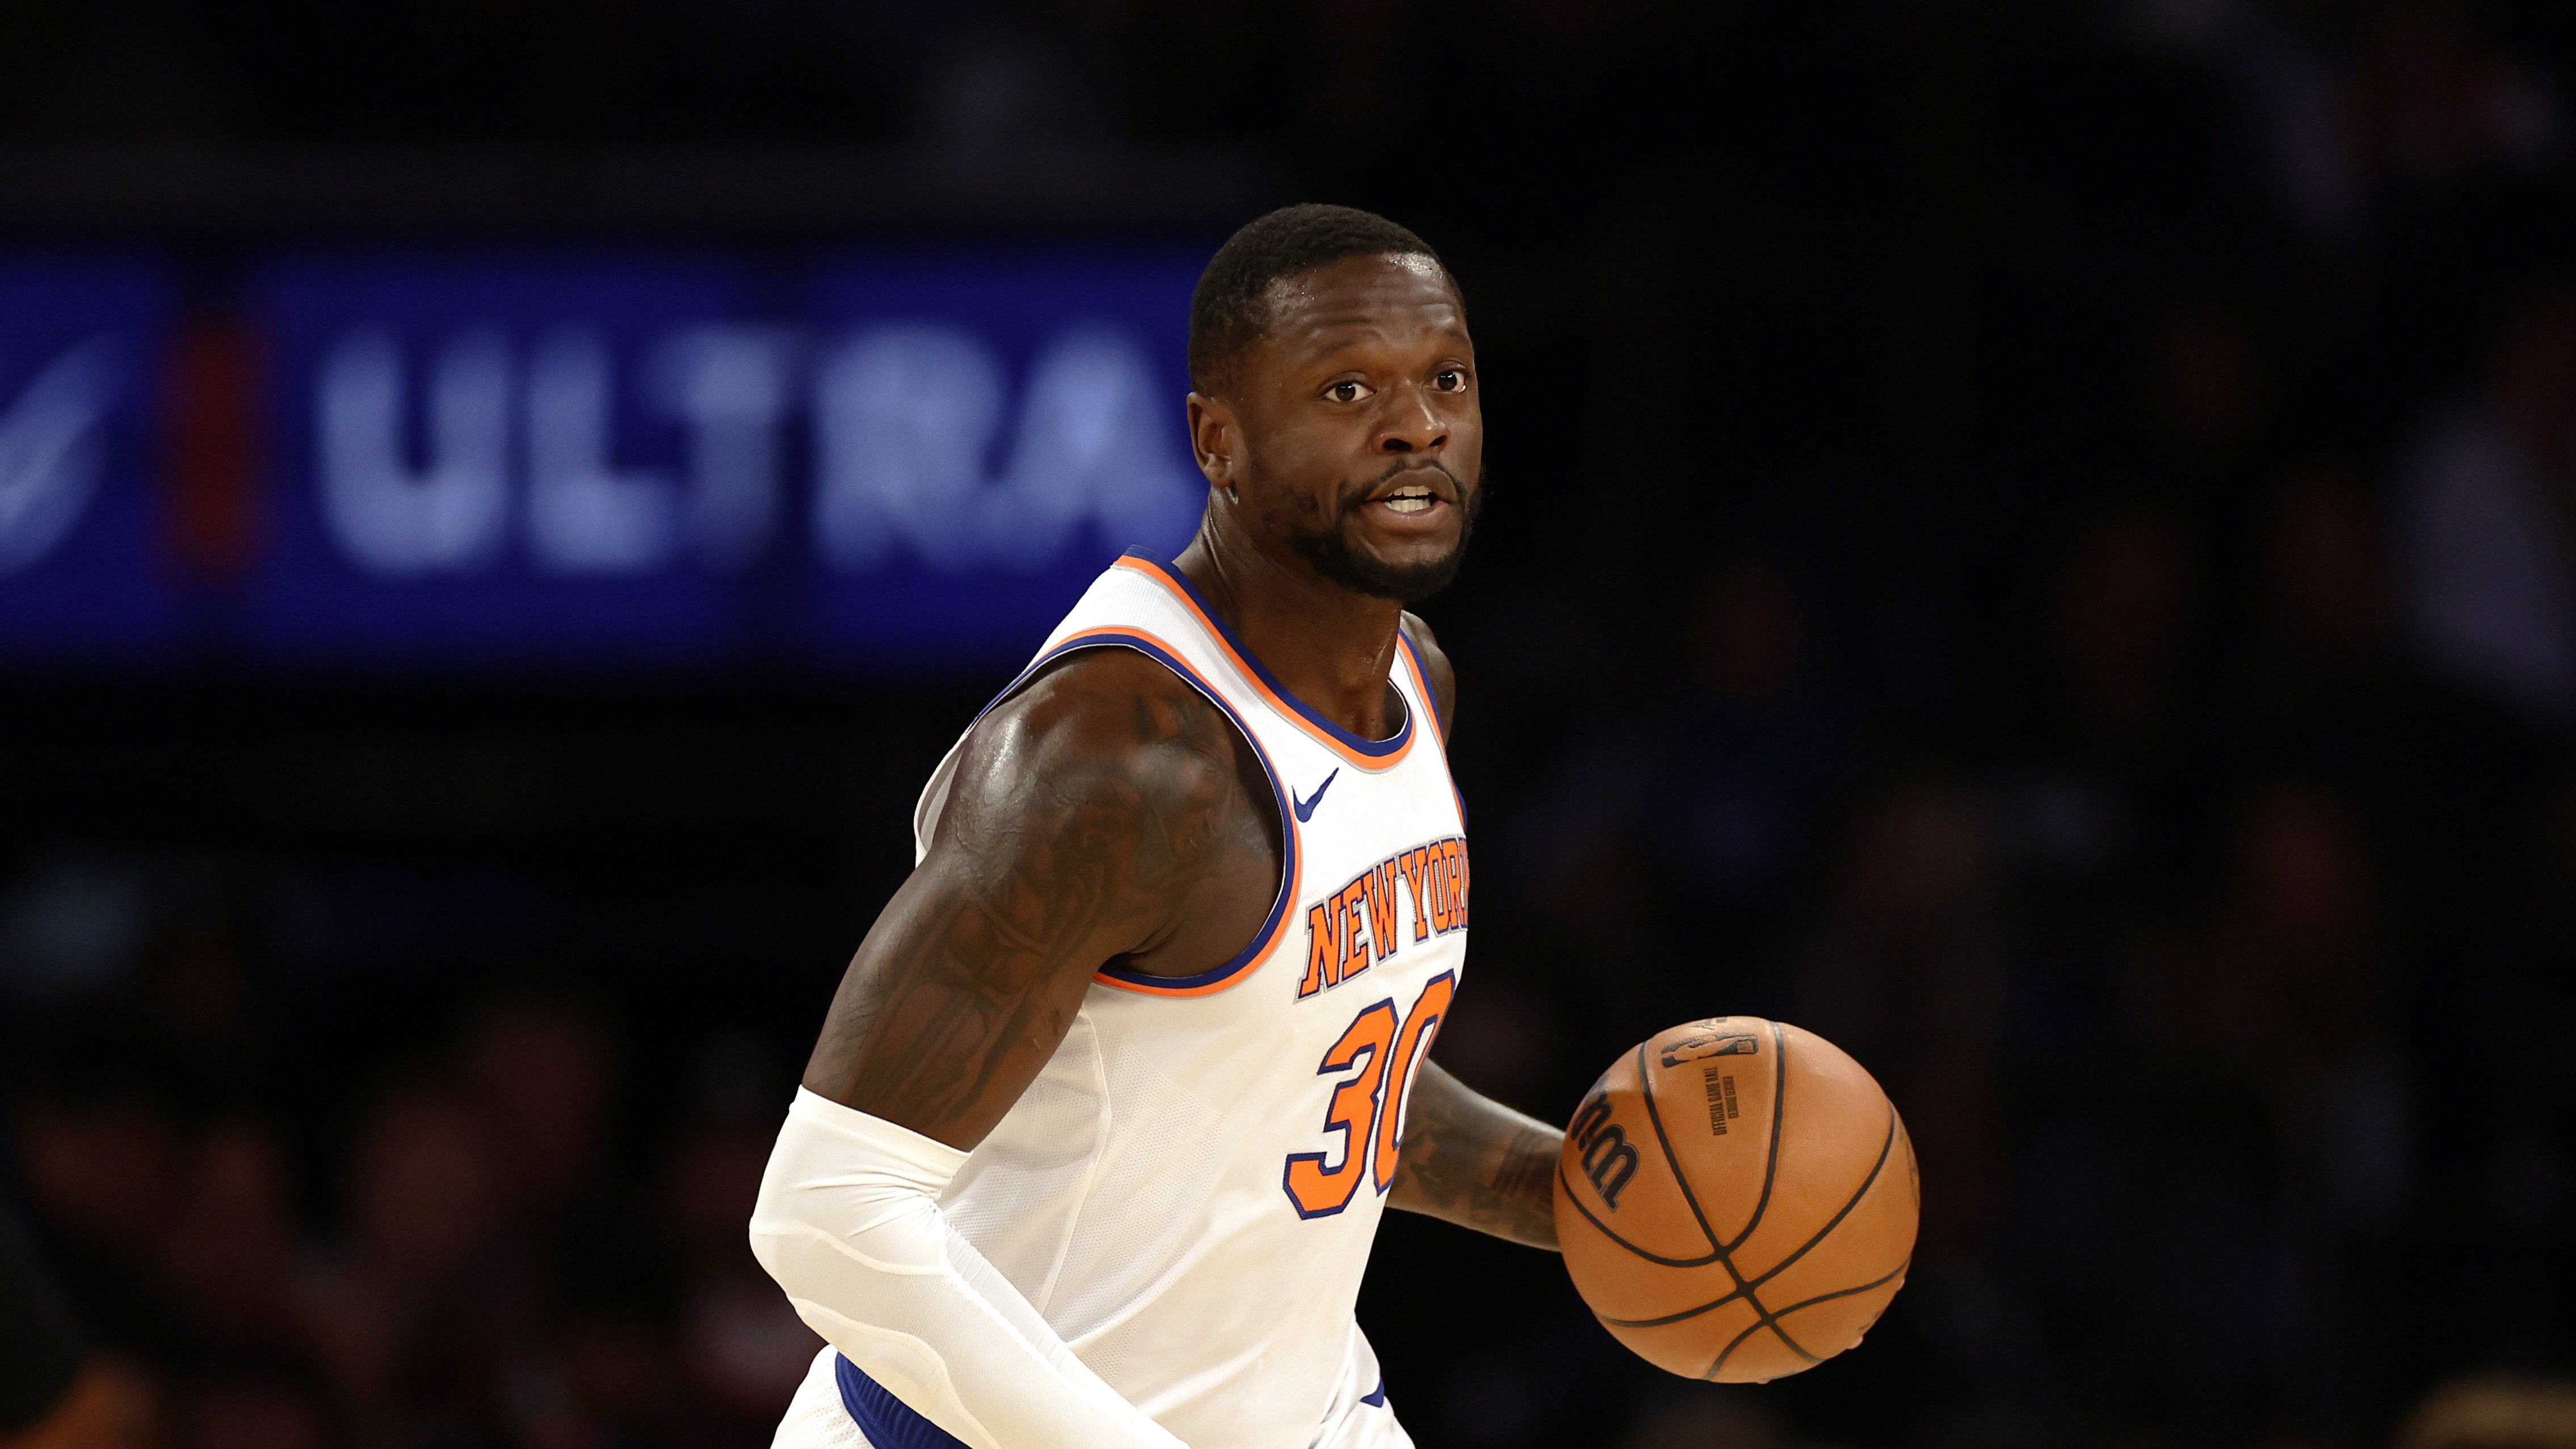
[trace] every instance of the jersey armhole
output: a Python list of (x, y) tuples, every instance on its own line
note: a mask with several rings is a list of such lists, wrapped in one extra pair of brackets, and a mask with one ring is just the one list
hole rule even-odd
[(1093, 976), (1098, 984), (1146, 995), (1184, 997), (1211, 995), (1239, 982), (1265, 961), (1285, 935), (1286, 918), (1302, 881), (1302, 860), (1295, 816), (1280, 773), (1242, 716), (1165, 641), (1145, 631), (1121, 628), (1098, 628), (1073, 633), (1042, 653), (979, 712), (938, 769), (917, 813), (916, 830), (925, 852), (937, 811), (943, 811), (959, 753), (976, 724), (1031, 683), (1039, 673), (1071, 654), (1095, 648), (1128, 648), (1154, 659), (1191, 686), (1222, 713), (1259, 762), (1281, 824), (1282, 867), (1278, 892), (1263, 924), (1247, 947), (1221, 966), (1189, 977), (1163, 977), (1116, 967), (1104, 967)]

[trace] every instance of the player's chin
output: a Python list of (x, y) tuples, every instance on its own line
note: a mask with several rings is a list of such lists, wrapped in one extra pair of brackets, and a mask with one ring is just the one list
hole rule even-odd
[(1446, 532), (1392, 537), (1369, 526), (1366, 519), (1346, 514), (1338, 531), (1291, 536), (1292, 547), (1324, 578), (1361, 594), (1413, 604), (1440, 591), (1456, 576), (1463, 562), (1467, 531), (1463, 524)]
[(1393, 541), (1371, 540), (1363, 543), (1357, 551), (1365, 555), (1377, 571), (1396, 576), (1430, 576), (1454, 573), (1464, 542), (1454, 535), (1444, 539), (1412, 539)]
[(1465, 539), (1454, 534), (1444, 541), (1414, 540), (1387, 547), (1362, 546), (1354, 551), (1367, 559), (1362, 571), (1366, 575), (1367, 592), (1408, 604), (1421, 602), (1440, 592), (1456, 578), (1464, 562)]

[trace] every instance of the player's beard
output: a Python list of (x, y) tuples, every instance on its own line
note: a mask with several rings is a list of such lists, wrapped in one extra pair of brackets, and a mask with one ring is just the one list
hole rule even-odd
[(1417, 564), (1396, 566), (1352, 545), (1348, 532), (1348, 519), (1366, 504), (1372, 491), (1397, 473), (1420, 465), (1404, 461), (1392, 467), (1380, 478), (1346, 489), (1330, 519), (1321, 522), (1300, 519), (1288, 529), (1288, 540), (1295, 552), (1326, 579), (1359, 593), (1411, 605), (1431, 598), (1452, 583), (1461, 570), (1476, 519), (1485, 500), (1486, 482), (1482, 468), (1472, 488), (1451, 476), (1459, 494), (1461, 525), (1457, 543), (1440, 558)]

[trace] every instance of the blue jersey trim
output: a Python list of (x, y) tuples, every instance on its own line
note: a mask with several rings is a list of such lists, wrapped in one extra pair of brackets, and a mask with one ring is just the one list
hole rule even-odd
[(1448, 727), (1419, 651), (1399, 630), (1399, 644), (1412, 662), (1413, 671), (1424, 696), (1425, 705), (1432, 717), (1436, 737), (1441, 744), (1445, 773), (1449, 774), (1453, 795), (1459, 810), (1462, 835), (1467, 825), (1467, 811), (1462, 794), (1446, 764), (1446, 731)]
[(835, 1374), (843, 1406), (874, 1449), (969, 1449), (963, 1442), (891, 1394), (843, 1355), (835, 1354)]
[(1404, 722), (1394, 736), (1382, 741), (1368, 740), (1349, 731), (1317, 711), (1282, 685), (1260, 660), (1232, 631), (1186, 576), (1167, 562), (1133, 549), (1125, 556), (1147, 565), (1187, 596), (1230, 650), (1252, 672), (1271, 695), (1291, 706), (1307, 723), (1348, 748), (1371, 757), (1391, 756), (1403, 750), (1412, 735), (1415, 711), (1408, 705)]
[(1359, 1402), (1374, 1407), (1384, 1407), (1386, 1403), (1386, 1387), (1382, 1377), (1374, 1389), (1369, 1393), (1362, 1396)]
[(1277, 897), (1260, 930), (1242, 952), (1216, 969), (1188, 977), (1163, 977), (1105, 964), (1097, 974), (1115, 980), (1167, 992), (1207, 990), (1240, 973), (1267, 949), (1285, 917), (1299, 874), (1299, 846), (1290, 792), (1250, 726), (1222, 695), (1184, 662), (1143, 638), (1112, 633), (1091, 635), (1068, 647), (1105, 645), (1131, 647), (1166, 665), (1221, 709), (1254, 750), (1270, 786), (1281, 823), (1283, 854), (1282, 875)]
[(1406, 654), (1411, 662), (1412, 671), (1423, 693), (1425, 707), (1432, 717), (1435, 735), (1440, 737), (1444, 747), (1447, 723), (1420, 652), (1399, 627), (1398, 636), (1399, 646)]

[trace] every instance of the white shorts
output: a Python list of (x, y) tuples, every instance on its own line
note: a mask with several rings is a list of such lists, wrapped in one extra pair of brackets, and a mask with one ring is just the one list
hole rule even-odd
[[(1390, 1406), (1374, 1353), (1354, 1324), (1345, 1366), (1310, 1449), (1413, 1449), (1413, 1443)], [(908, 1446), (876, 1446), (862, 1433), (843, 1400), (838, 1375), (838, 1351), (826, 1346), (817, 1356), (790, 1403), (773, 1440), (773, 1449), (912, 1449)]]

